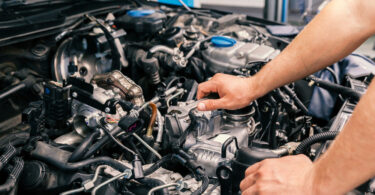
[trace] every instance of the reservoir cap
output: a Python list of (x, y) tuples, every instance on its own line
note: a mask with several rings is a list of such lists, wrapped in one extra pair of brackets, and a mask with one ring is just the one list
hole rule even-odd
[(128, 15), (132, 17), (142, 17), (150, 15), (156, 12), (154, 11), (156, 10), (131, 10), (127, 12), (127, 16)]
[(216, 47), (231, 47), (236, 44), (236, 40), (232, 38), (223, 36), (213, 36), (211, 39), (211, 43)]

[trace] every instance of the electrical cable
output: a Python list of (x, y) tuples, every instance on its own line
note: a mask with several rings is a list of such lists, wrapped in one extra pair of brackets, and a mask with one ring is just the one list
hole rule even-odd
[(111, 134), (111, 132), (103, 125), (101, 125), (102, 130), (108, 135), (110, 139), (111, 139), (123, 149), (128, 152), (135, 156), (137, 155), (136, 152), (135, 152), (129, 148), (125, 146)]
[(297, 154), (303, 154), (307, 149), (307, 148), (316, 143), (325, 141), (334, 139), (340, 132), (338, 131), (327, 131), (329, 132), (325, 132), (317, 134), (316, 134), (302, 141), (295, 150), (294, 153)]

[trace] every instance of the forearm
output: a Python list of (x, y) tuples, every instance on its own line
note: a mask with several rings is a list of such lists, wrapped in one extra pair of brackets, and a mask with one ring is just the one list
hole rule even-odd
[[(299, 79), (311, 74), (335, 62), (349, 54), (369, 37), (374, 33), (375, 29), (373, 28), (374, 24), (371, 20), (372, 16), (361, 14), (363, 4), (364, 0), (334, 0), (304, 28), (304, 29), (282, 53), (269, 63), (257, 74), (252, 79), (259, 85), (257, 93), (258, 98), (273, 89)], [(373, 10), (375, 9), (375, 4), (368, 1), (367, 7), (372, 6)]]
[(313, 166), (313, 175), (315, 186), (323, 192), (334, 192), (340, 194), (342, 194), (356, 187), (375, 175), (375, 155), (373, 151), (375, 147), (375, 122), (374, 118), (375, 114), (375, 80), (370, 86), (367, 93), (362, 97), (355, 110), (351, 118), (345, 126), (343, 130), (335, 140), (328, 150)]

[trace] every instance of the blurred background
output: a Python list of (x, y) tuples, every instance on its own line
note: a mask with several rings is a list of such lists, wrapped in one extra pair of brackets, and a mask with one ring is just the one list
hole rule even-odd
[[(296, 26), (302, 27), (308, 23), (317, 13), (319, 13), (330, 0), (183, 0), (184, 3), (191, 7), (213, 9), (236, 13), (244, 14), (256, 17)], [(372, 36), (359, 48), (355, 52), (365, 55), (373, 59), (375, 58), (375, 36)], [(153, 0), (163, 3), (178, 5), (181, 5), (178, 0)]]

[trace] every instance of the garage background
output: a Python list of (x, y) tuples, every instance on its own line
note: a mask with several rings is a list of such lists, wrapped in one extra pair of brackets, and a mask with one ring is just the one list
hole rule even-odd
[[(201, 8), (214, 9), (236, 13), (239, 13), (266, 19), (297, 26), (304, 26), (331, 0), (234, 0), (230, 1), (226, 0), (183, 0), (184, 3), (190, 7)], [(372, 36), (354, 52), (365, 55), (373, 59), (375, 58), (375, 36)], [(177, 5), (181, 5), (178, 0), (153, 0), (162, 3)]]

